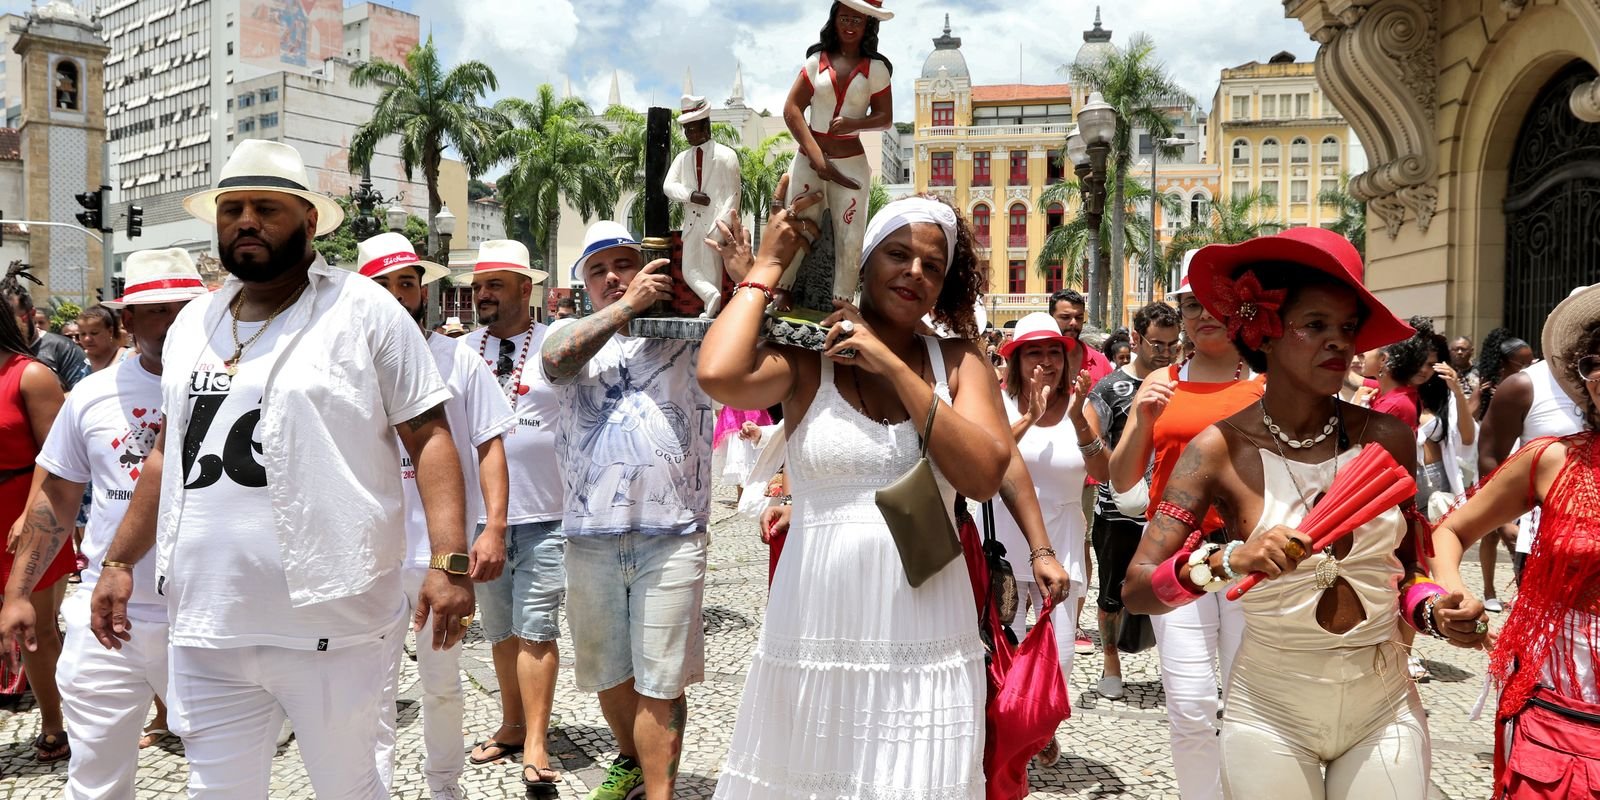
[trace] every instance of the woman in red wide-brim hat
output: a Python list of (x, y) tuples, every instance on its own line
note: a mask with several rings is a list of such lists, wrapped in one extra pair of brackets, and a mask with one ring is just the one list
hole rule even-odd
[[(1124, 601), (1134, 613), (1162, 614), (1255, 571), (1269, 578), (1242, 598), (1246, 627), (1229, 675), (1222, 732), (1223, 788), (1227, 797), (1415, 799), (1428, 793), (1429, 744), (1424, 714), (1406, 671), (1406, 654), (1396, 641), (1396, 616), (1466, 647), (1480, 643), (1481, 603), (1410, 586), (1409, 580), (1423, 573), (1409, 531), (1418, 516), (1393, 507), (1323, 552), (1312, 552), (1310, 537), (1294, 528), (1364, 445), (1376, 442), (1409, 472), (1415, 469), (1413, 433), (1398, 420), (1338, 400), (1351, 355), (1408, 337), (1414, 332), (1364, 289), (1359, 255), (1346, 239), (1323, 229), (1302, 228), (1236, 245), (1213, 245), (1199, 251), (1191, 265), (1190, 282), (1206, 310), (1223, 322), (1252, 369), (1268, 376), (1261, 400), (1206, 430), (1189, 443), (1166, 486), (1124, 582)], [(1223, 546), (1189, 539), (1208, 507), (1220, 512), (1229, 536)]]

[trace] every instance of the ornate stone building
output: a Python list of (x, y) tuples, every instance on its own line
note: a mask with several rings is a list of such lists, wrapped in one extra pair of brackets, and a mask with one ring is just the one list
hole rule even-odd
[(1353, 180), (1352, 191), (1369, 203), (1368, 284), (1401, 313), (1435, 316), (1449, 332), (1480, 336), (1501, 323), (1535, 343), (1546, 314), (1575, 286), (1600, 282), (1600, 117), (1600, 3), (1595, 0), (1283, 0), (1286, 15), (1300, 20), (1320, 46), (1315, 69), (1322, 90), (1360, 135), (1371, 167)]

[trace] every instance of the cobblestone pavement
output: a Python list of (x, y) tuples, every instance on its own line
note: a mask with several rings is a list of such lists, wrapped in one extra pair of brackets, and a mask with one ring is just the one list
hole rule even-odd
[[(1072, 684), (1073, 716), (1060, 729), (1064, 755), (1056, 767), (1033, 771), (1034, 798), (1178, 798), (1168, 753), (1167, 726), (1154, 652), (1124, 657), (1126, 696), (1114, 702), (1098, 696), (1093, 689), (1100, 671), (1099, 656), (1077, 656)], [(754, 525), (732, 512), (732, 492), (721, 492), (714, 504), (705, 616), (707, 631), (707, 678), (689, 691), (690, 715), (678, 797), (710, 798), (737, 712), (744, 672), (758, 635), (766, 598), (767, 552), (755, 534)], [(1483, 686), (1485, 654), (1459, 651), (1435, 641), (1418, 639), (1434, 678), (1420, 688), (1433, 739), (1433, 798), (1486, 798), (1491, 775), (1491, 726), (1467, 717)], [(550, 749), (565, 780), (563, 797), (582, 798), (597, 782), (616, 751), (594, 696), (577, 692), (572, 682), (570, 641), (564, 638)], [(0, 798), (59, 797), (66, 766), (34, 764), (27, 742), (38, 733), (37, 715), (26, 705), (0, 711)], [(408, 661), (402, 676), (396, 798), (424, 798), (419, 693), (414, 666)], [(489, 647), (473, 630), (463, 653), (463, 669), (469, 679), (466, 713), (468, 744), (492, 733), (500, 721)], [(177, 742), (142, 753), (138, 783), (139, 799), (181, 796), (187, 771)], [(522, 797), (519, 772), (515, 764), (468, 766), (462, 785), (471, 798)], [(296, 742), (290, 741), (275, 757), (272, 797), (312, 797)], [(1094, 627), (1093, 603), (1082, 615), (1086, 630)], [(1506, 558), (1497, 572), (1503, 586), (1511, 577)], [(1464, 569), (1476, 583), (1478, 569)]]

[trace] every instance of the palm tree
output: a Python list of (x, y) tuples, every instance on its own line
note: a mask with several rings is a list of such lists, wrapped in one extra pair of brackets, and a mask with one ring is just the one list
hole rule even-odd
[(786, 174), (795, 155), (790, 134), (785, 131), (767, 137), (754, 147), (736, 147), (741, 169), (741, 209), (752, 216), (752, 247), (759, 247), (761, 235), (780, 179)]
[[(1063, 265), (1063, 285), (1082, 285), (1086, 277), (1082, 265), (1090, 258), (1087, 216), (1080, 213), (1065, 220), (1062, 225), (1047, 233), (1035, 265), (1040, 274), (1048, 277), (1052, 266)], [(1129, 255), (1144, 264), (1150, 237), (1150, 219), (1139, 210), (1139, 204), (1148, 199), (1150, 188), (1133, 176), (1125, 177), (1117, 195), (1122, 197), (1126, 205), (1121, 220), (1123, 238)], [(1041, 194), (1038, 205), (1043, 209), (1058, 202), (1065, 209), (1074, 198), (1081, 202), (1082, 189), (1077, 181), (1070, 178), (1046, 188)], [(1099, 235), (1101, 243), (1109, 241), (1117, 217), (1108, 210), (1102, 217)], [(1102, 246), (1099, 252), (1103, 265), (1109, 257), (1106, 248)], [(1091, 287), (1097, 295), (1108, 290), (1102, 285)], [(1119, 280), (1116, 291), (1121, 291)]]
[(1350, 174), (1342, 173), (1337, 189), (1320, 191), (1317, 198), (1319, 204), (1337, 211), (1340, 218), (1334, 223), (1329, 225), (1329, 229), (1346, 237), (1365, 258), (1367, 210), (1366, 204), (1353, 196), (1349, 190)]
[[(1155, 142), (1172, 137), (1177, 129), (1166, 109), (1194, 102), (1155, 58), (1155, 44), (1146, 34), (1136, 34), (1125, 50), (1112, 53), (1100, 63), (1075, 64), (1065, 69), (1073, 82), (1100, 92), (1105, 102), (1116, 109), (1118, 121), (1109, 156), (1107, 183), (1114, 195), (1108, 199), (1109, 214), (1116, 218), (1111, 223), (1110, 251), (1111, 263), (1110, 287), (1096, 286), (1095, 293), (1109, 290), (1109, 308), (1105, 299), (1099, 299), (1099, 307), (1110, 311), (1106, 321), (1120, 321), (1122, 317), (1123, 275), (1128, 240), (1126, 218), (1129, 208), (1125, 196), (1130, 169), (1135, 155), (1132, 139), (1134, 130), (1143, 130)], [(1181, 158), (1182, 148), (1157, 145), (1156, 157)]]
[(548, 271), (555, 272), (558, 235), (563, 202), (574, 208), (585, 222), (611, 214), (618, 197), (606, 144), (610, 135), (583, 100), (574, 97), (560, 98), (550, 84), (542, 84), (533, 101), (510, 97), (497, 102), (493, 110), (506, 121), (506, 127), (494, 140), (490, 152), (496, 161), (510, 161), (507, 171), (497, 184), (505, 209), (508, 231), (515, 215), (524, 215)]
[[(1205, 218), (1197, 220), (1179, 229), (1167, 244), (1165, 259), (1168, 266), (1179, 264), (1187, 251), (1215, 243), (1236, 244), (1281, 230), (1285, 225), (1272, 214), (1276, 204), (1273, 196), (1258, 191), (1228, 198), (1224, 201), (1211, 203)], [(1177, 209), (1169, 208), (1169, 212), (1182, 212)]]
[(431, 36), (409, 52), (404, 67), (385, 61), (370, 61), (357, 65), (350, 76), (353, 87), (384, 86), (368, 121), (357, 130), (350, 144), (348, 164), (351, 173), (369, 167), (380, 141), (391, 134), (400, 136), (400, 156), (408, 181), (420, 165), (429, 196), (428, 251), (432, 254), (437, 248), (434, 220), (443, 205), (438, 188), (440, 165), (446, 148), (457, 150), (473, 176), (488, 165), (484, 158), (486, 146), (496, 133), (496, 119), (491, 110), (478, 104), (481, 97), (498, 88), (493, 70), (479, 60), (465, 61), (446, 70), (439, 58)]

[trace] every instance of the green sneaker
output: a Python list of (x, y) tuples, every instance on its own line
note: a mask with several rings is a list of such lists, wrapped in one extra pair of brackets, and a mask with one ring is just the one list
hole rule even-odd
[(642, 772), (642, 768), (634, 758), (619, 756), (608, 769), (605, 781), (588, 795), (587, 800), (625, 800), (644, 797)]

